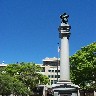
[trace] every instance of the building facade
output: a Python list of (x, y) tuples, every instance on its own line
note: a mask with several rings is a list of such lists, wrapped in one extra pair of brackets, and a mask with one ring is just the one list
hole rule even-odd
[[(50, 81), (50, 85), (55, 84), (56, 84), (57, 80), (61, 79), (60, 78), (60, 59), (56, 58), (57, 57), (51, 58), (46, 57), (46, 58), (42, 60), (43, 62), (44, 63), (39, 65), (43, 68), (41, 69), (43, 69), (41, 73), (49, 77)], [(58, 66), (57, 67), (57, 65), (58, 65)], [(58, 72), (58, 73), (57, 74), (57, 72)]]

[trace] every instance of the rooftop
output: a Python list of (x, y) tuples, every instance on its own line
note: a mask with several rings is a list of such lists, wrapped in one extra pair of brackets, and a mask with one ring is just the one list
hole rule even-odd
[(8, 65), (9, 64), (0, 64), (0, 67), (4, 67)]
[(41, 61), (56, 61), (61, 59), (59, 58), (55, 58), (57, 57), (50, 58), (47, 57)]

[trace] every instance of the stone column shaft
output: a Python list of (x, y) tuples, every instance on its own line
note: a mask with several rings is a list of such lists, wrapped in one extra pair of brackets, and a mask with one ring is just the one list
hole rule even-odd
[(62, 37), (61, 40), (61, 48), (60, 53), (61, 51), (60, 56), (60, 81), (69, 81), (70, 79), (70, 73), (69, 60), (69, 41), (67, 35), (66, 35)]
[(60, 57), (60, 81), (70, 81), (70, 68), (69, 64), (70, 66), (69, 61), (69, 42), (70, 32), (69, 32), (71, 28), (68, 24), (63, 23), (62, 22), (60, 27), (59, 25), (59, 30), (60, 34), (59, 32), (60, 36), (59, 36), (61, 40), (61, 44)]

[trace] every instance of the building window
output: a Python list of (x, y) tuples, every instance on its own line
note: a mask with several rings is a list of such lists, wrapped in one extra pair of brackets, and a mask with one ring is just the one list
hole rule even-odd
[(58, 83), (57, 82), (57, 80), (51, 80), (51, 85), (54, 84)]
[(58, 75), (58, 78), (60, 78), (60, 75)]
[(49, 78), (56, 78), (54, 76), (56, 75), (48, 75)]
[(51, 78), (54, 78), (54, 75), (51, 75)]
[[(55, 78), (57, 78), (57, 75), (55, 75)], [(58, 75), (58, 78), (60, 78), (60, 75)]]
[(53, 84), (53, 80), (51, 80), (51, 86)]
[(57, 66), (57, 62), (50, 62), (50, 65), (53, 66)]
[(58, 83), (57, 82), (57, 80), (54, 80), (54, 84)]
[(48, 72), (54, 72), (54, 70), (48, 70)]
[[(59, 73), (61, 71), (59, 70), (58, 70)], [(57, 72), (57, 71), (56, 69), (55, 72)]]
[(48, 72), (51, 72), (51, 70), (48, 70)]

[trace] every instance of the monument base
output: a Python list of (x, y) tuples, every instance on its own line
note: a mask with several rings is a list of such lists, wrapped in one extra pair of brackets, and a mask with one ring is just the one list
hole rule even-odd
[(70, 81), (61, 81), (57, 82), (57, 84), (53, 84), (52, 87), (54, 96), (79, 96), (79, 86), (74, 84)]

